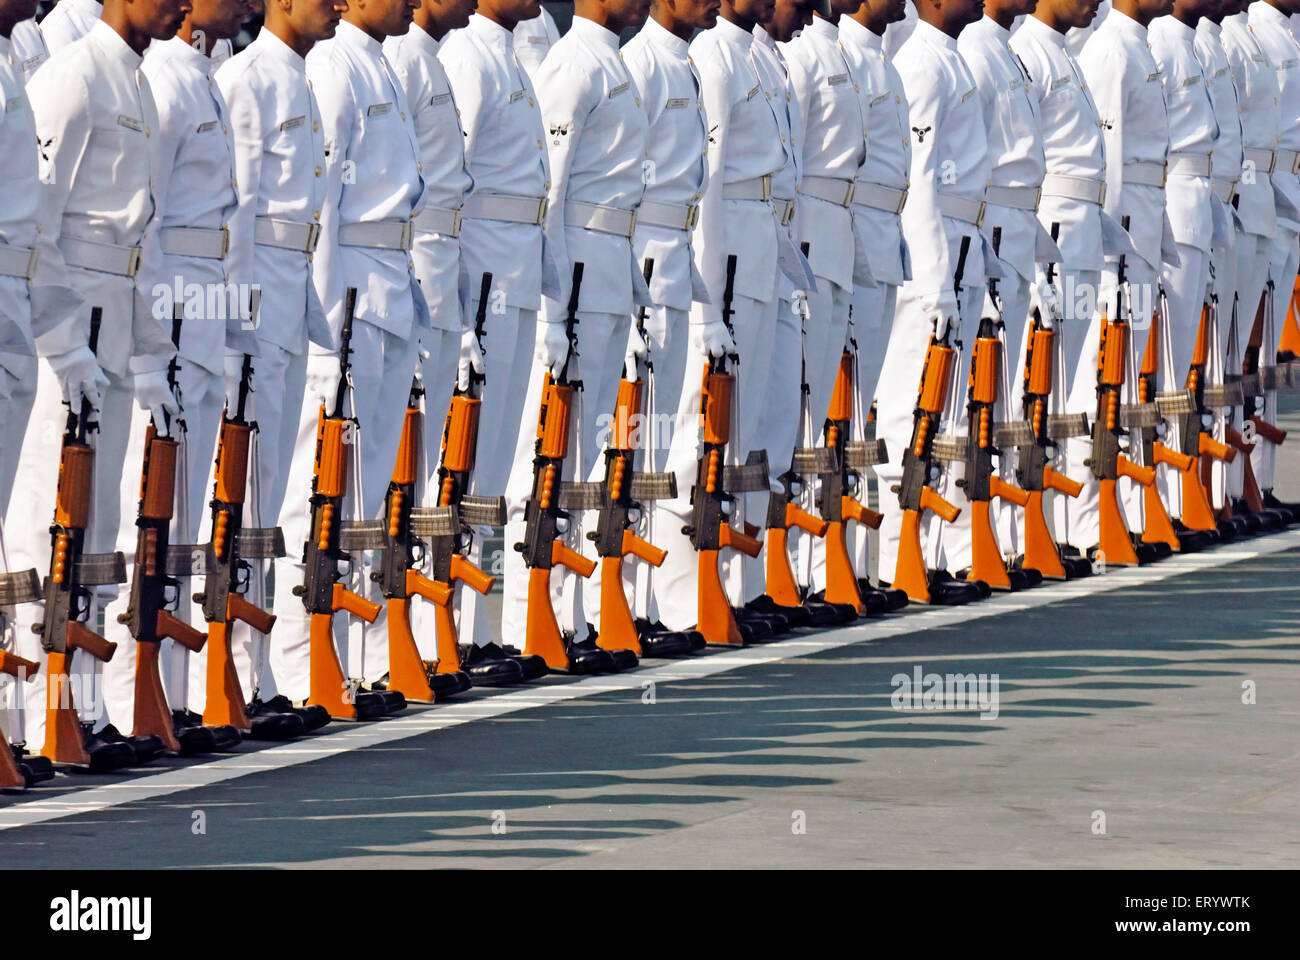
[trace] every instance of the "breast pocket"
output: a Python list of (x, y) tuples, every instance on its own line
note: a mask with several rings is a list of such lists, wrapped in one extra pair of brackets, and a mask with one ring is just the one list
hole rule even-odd
[(104, 182), (118, 184), (140, 179), (139, 174), (132, 174), (135, 168), (146, 169), (147, 158), (140, 153), (146, 149), (147, 140), (144, 130), (144, 126), (141, 122), (139, 131), (117, 124), (92, 128), (84, 168), (95, 171), (96, 175), (108, 173)]
[(1010, 142), (1016, 143), (1035, 139), (1037, 126), (1033, 110), (1022, 83), (1014, 87), (1000, 91), (997, 100), (997, 108), (1000, 120), (1008, 134)]

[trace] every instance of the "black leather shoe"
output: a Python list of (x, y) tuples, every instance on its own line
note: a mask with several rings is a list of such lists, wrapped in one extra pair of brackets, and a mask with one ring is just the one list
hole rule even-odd
[(1285, 517), (1282, 512), (1266, 507), (1258, 511), (1251, 511), (1244, 500), (1238, 500), (1233, 503), (1234, 512), (1251, 516), (1257, 519), (1260, 525), (1260, 532), (1272, 532), (1284, 528), (1289, 522)]
[(1297, 516), (1300, 516), (1300, 504), (1284, 502), (1279, 500), (1271, 490), (1263, 493), (1264, 507), (1288, 515), (1284, 518), (1288, 524), (1294, 522)]
[(430, 671), (426, 677), (437, 701), (443, 701), (464, 692), (472, 687), (471, 677), (464, 670), (447, 673), (439, 673)]
[(110, 723), (96, 735), (102, 742), (125, 744), (130, 748), (133, 754), (133, 764), (138, 765), (146, 764), (164, 755), (164, 746), (160, 737), (149, 735), (125, 737)]
[(813, 625), (812, 614), (803, 606), (788, 606), (779, 604), (768, 595), (764, 594), (746, 604), (746, 609), (765, 615), (778, 614), (785, 618), (791, 627), (807, 627)]
[[(835, 616), (834, 624), (839, 625), (855, 622), (859, 616), (858, 609), (854, 604), (836, 603), (828, 603), (825, 599), (825, 590), (812, 592), (809, 596), (809, 602), (813, 602), (827, 606), (834, 612)], [(860, 594), (866, 608), (863, 615), (868, 615), (879, 611), (873, 604)]]
[(619, 669), (611, 653), (596, 646), (594, 637), (590, 636), (582, 641), (570, 640), (565, 647), (569, 662), (568, 673), (575, 675), (584, 675), (611, 672)]
[(191, 756), (211, 753), (216, 750), (216, 741), (213, 733), (201, 725), (195, 726), (178, 726), (174, 724), (174, 733), (180, 745), (180, 756)]
[(780, 636), (790, 633), (790, 626), (788, 621), (781, 613), (763, 614), (744, 608), (732, 610), (737, 622), (760, 622), (766, 624), (774, 637)]
[(25, 780), (27, 787), (53, 779), (55, 775), (53, 764), (49, 759), (41, 755), (28, 753), (23, 747), (13, 746), (12, 750), (17, 765)]
[(1246, 535), (1246, 524), (1240, 519), (1233, 516), (1217, 518), (1216, 527), (1220, 541), (1225, 542), (1235, 541)]
[(770, 624), (764, 620), (758, 619), (742, 619), (737, 616), (736, 621), (738, 629), (745, 644), (769, 642), (775, 638)]
[(1093, 566), (1085, 557), (1077, 556), (1062, 556), (1061, 562), (1066, 574), (1067, 581), (1093, 575)]
[[(243, 738), (238, 729), (232, 726), (205, 726), (200, 715), (188, 710), (173, 711), (173, 726), (179, 740), (182, 736), (182, 731), (196, 728), (204, 730), (211, 739), (211, 745), (205, 752), (228, 752), (235, 749)], [(181, 744), (184, 748), (184, 739)]]
[(1042, 572), (1032, 569), (1014, 568), (1008, 570), (1008, 576), (1011, 583), (1011, 591), (1017, 591), (1032, 588), (1041, 585), (1043, 581)]
[(885, 602), (884, 612), (894, 612), (908, 606), (909, 598), (906, 592), (900, 589), (889, 589), (873, 586), (868, 578), (859, 578), (858, 583), (860, 594), (865, 600), (868, 594), (874, 593), (883, 595)]
[(1216, 531), (1202, 530), (1194, 530), (1181, 525), (1176, 522), (1175, 532), (1179, 542), (1180, 552), (1185, 553), (1200, 552), (1214, 545), (1218, 538)]
[[(249, 720), (251, 727), (248, 735), (251, 739), (279, 741), (293, 739), (307, 732), (308, 728), (305, 719), (292, 709), (279, 710), (260, 700), (255, 700), (245, 707), (245, 714)], [(329, 721), (328, 713), (322, 708), (310, 708), (324, 715), (323, 721), (317, 725), (322, 726)], [(287, 705), (286, 698), (278, 697), (276, 701), (284, 700)]]
[(473, 685), (486, 687), (512, 685), (525, 680), (523, 666), (500, 647), (492, 643), (481, 646), (471, 643), (460, 646), (461, 668), (469, 677)]
[(266, 706), (273, 712), (295, 714), (301, 719), (305, 732), (311, 732), (329, 723), (333, 720), (324, 706), (314, 705), (294, 705), (285, 695), (279, 695), (266, 702)]
[(1248, 511), (1240, 512), (1234, 510), (1232, 519), (1238, 523), (1242, 529), (1244, 536), (1252, 536), (1261, 532), (1263, 528), (1262, 522), (1259, 516)]
[(928, 587), (931, 595), (931, 605), (961, 605), (985, 598), (992, 593), (985, 581), (973, 580), (956, 580), (944, 570), (930, 572)]
[(683, 638), (686, 646), (685, 653), (691, 653), (704, 648), (707, 644), (702, 634), (695, 630), (675, 631), (669, 629), (660, 620), (653, 623), (644, 618), (637, 618), (634, 623), (644, 651), (647, 656), (674, 656), (680, 654), (659, 653), (651, 654), (646, 646), (647, 638), (656, 638), (667, 635)]
[(101, 733), (92, 733), (88, 724), (83, 724), (83, 743), (90, 760), (87, 767), (75, 766), (72, 769), (96, 773), (103, 773), (131, 766), (137, 762), (134, 749), (114, 730), (118, 739), (105, 739)]
[(635, 624), (642, 653), (644, 657), (676, 657), (688, 655), (695, 649), (694, 631), (670, 631), (660, 625), (656, 626), (643, 619), (637, 619)]
[(547, 675), (549, 669), (544, 658), (538, 655), (525, 655), (517, 648), (512, 645), (502, 643), (496, 647), (506, 656), (517, 663), (520, 667), (524, 681), (531, 681)]
[(1136, 542), (1134, 547), (1140, 566), (1156, 562), (1172, 555), (1172, 548), (1165, 542), (1149, 543)]

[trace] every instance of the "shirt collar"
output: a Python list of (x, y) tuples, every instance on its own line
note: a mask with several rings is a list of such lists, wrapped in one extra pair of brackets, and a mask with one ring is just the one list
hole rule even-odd
[(589, 19), (579, 16), (574, 16), (569, 31), (584, 39), (589, 43), (602, 45), (612, 51), (617, 52), (619, 46), (618, 41), (619, 37), (607, 28)]
[(207, 74), (211, 72), (212, 62), (211, 56), (201, 52), (177, 36), (165, 41), (156, 41), (149, 47), (149, 55), (175, 60), (190, 66), (203, 73)]
[(136, 53), (114, 29), (102, 20), (97, 20), (87, 35), (94, 39), (104, 51), (132, 70), (138, 69), (142, 61), (141, 55)]
[(756, 41), (774, 51), (778, 48), (775, 40), (761, 24), (756, 24), (753, 29), (752, 34)]
[(487, 40), (509, 50), (513, 50), (513, 35), (511, 31), (507, 30), (501, 25), (478, 13), (474, 13), (470, 19), (469, 28), (477, 32)]
[(957, 49), (957, 40), (926, 21), (918, 19), (914, 32), (915, 37), (926, 39), (932, 43), (938, 44), (954, 51)]
[(1152, 23), (1161, 22), (1160, 30), (1178, 39), (1187, 46), (1191, 46), (1194, 42), (1195, 30), (1171, 15), (1159, 18)]
[(839, 26), (840, 36), (850, 38), (859, 45), (865, 46), (877, 51), (883, 51), (883, 36), (877, 34), (851, 17), (842, 16)]
[(336, 28), (335, 41), (365, 52), (375, 58), (382, 53), (382, 47), (380, 43), (363, 30), (346, 20), (341, 20)]
[(1256, 0), (1247, 8), (1251, 17), (1258, 15), (1286, 29), (1290, 27), (1289, 17), (1270, 4), (1260, 0)]
[(397, 39), (414, 44), (421, 49), (426, 50), (436, 55), (440, 47), (440, 42), (418, 24), (413, 23), (406, 35)]
[(263, 27), (249, 48), (256, 46), (264, 54), (290, 68), (300, 72), (305, 72), (305, 59), (299, 55), (280, 38), (270, 30)]
[(1004, 45), (1008, 44), (1011, 36), (1011, 31), (1003, 27), (995, 20), (986, 14), (979, 22), (980, 29), (998, 38)]
[(1066, 47), (1066, 39), (1064, 35), (1041, 20), (1031, 15), (1025, 18), (1020, 29), (1030, 31), (1036, 34), (1046, 42), (1050, 42), (1064, 51)]
[(753, 34), (745, 31), (737, 25), (724, 17), (719, 16), (714, 28), (718, 33), (720, 39), (731, 44), (746, 47), (753, 43)]
[(814, 16), (811, 24), (803, 29), (802, 33), (812, 36), (822, 36), (830, 39), (833, 41), (838, 39), (839, 27), (828, 19), (820, 16)]
[(12, 45), (10, 38), (0, 36), (0, 58), (8, 59), (10, 57)]
[(1221, 36), (1222, 26), (1220, 23), (1216, 23), (1208, 17), (1202, 17), (1197, 26), (1197, 31), (1203, 31), (1208, 34), (1213, 38), (1217, 39)]
[(689, 44), (658, 23), (653, 17), (648, 17), (642, 32), (645, 32), (647, 41), (665, 49), (685, 59), (688, 55)]
[(1113, 17), (1115, 29), (1139, 39), (1143, 42), (1147, 42), (1147, 29), (1131, 17), (1119, 10), (1112, 8), (1105, 22), (1111, 22)]

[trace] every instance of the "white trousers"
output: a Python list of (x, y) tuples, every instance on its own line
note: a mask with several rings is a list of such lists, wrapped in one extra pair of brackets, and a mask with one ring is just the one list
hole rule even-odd
[[(1240, 374), (1242, 360), (1248, 343), (1256, 312), (1265, 289), (1272, 247), (1272, 238), (1241, 232), (1236, 237), (1236, 361), (1235, 369), (1224, 369), (1231, 374)], [(1228, 487), (1231, 497), (1238, 499), (1243, 495), (1246, 456), (1239, 453), (1228, 469)], [(1230, 314), (1226, 312), (1220, 299), (1221, 330), (1225, 339), (1225, 356), (1227, 356)], [(1255, 413), (1237, 406), (1234, 412), (1234, 421), (1239, 431), (1243, 424), (1243, 416)], [(1260, 438), (1254, 443), (1257, 450), (1265, 441)]]
[[(1169, 351), (1173, 359), (1172, 370), (1161, 364), (1161, 391), (1181, 389), (1185, 384), (1192, 357), (1209, 278), (1210, 264), (1208, 252), (1187, 244), (1177, 243), (1180, 265), (1163, 265), (1162, 280), (1169, 306), (1168, 328), (1170, 335)], [(1157, 471), (1157, 482), (1161, 497), (1171, 518), (1182, 517), (1181, 473), (1167, 467)], [(1166, 441), (1177, 450), (1182, 451), (1182, 425), (1175, 419), (1169, 423), (1169, 435)]]
[[(1279, 224), (1270, 249), (1270, 275), (1274, 283), (1272, 338), (1260, 347), (1260, 366), (1274, 365), (1279, 338), (1285, 325), (1287, 311), (1300, 262), (1300, 239), (1297, 234)], [(1276, 460), (1276, 446), (1266, 441), (1256, 442), (1252, 455), (1252, 463), (1261, 491), (1269, 491), (1273, 489)], [(1276, 391), (1266, 398), (1263, 417), (1266, 422), (1277, 423)]]
[(0, 399), (0, 518), (5, 514), (13, 488), (24, 437), (36, 395), (38, 362), (36, 357), (6, 357), (4, 366), (9, 372), (0, 371), (0, 378), (8, 376), (11, 395), (6, 399)]
[[(274, 609), (277, 619), (268, 663), (277, 690), (295, 701), (307, 698), (310, 682), (309, 617), (302, 601), (290, 591), (304, 579), (303, 549), (310, 530), (310, 507), (320, 404), (332, 412), (339, 376), (338, 358), (336, 354), (314, 353), (308, 357), (304, 395), (284, 503), (279, 516), (288, 555), (274, 562), (276, 582)], [(359, 319), (353, 329), (352, 371), (355, 413), (360, 425), (360, 451), (351, 450), (351, 457), (359, 456), (363, 490), (360, 499), (360, 515), (371, 519), (380, 513), (391, 476), (417, 359), (417, 341), (397, 337)], [(348, 639), (340, 660), (347, 677), (376, 680), (387, 671), (387, 631), (382, 618), (365, 630), (355, 618), (341, 612), (335, 619), (335, 640)], [(353, 554), (360, 575), (342, 581), (353, 590), (362, 584), (372, 600), (379, 596), (368, 578), (370, 555)], [(345, 518), (353, 518), (358, 495), (350, 472)]]

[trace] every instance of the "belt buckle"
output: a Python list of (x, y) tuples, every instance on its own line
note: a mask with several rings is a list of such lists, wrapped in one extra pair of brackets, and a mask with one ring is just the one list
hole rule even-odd
[(39, 251), (37, 247), (34, 247), (29, 250), (28, 262), (25, 276), (26, 280), (30, 283), (34, 277), (39, 260)]
[(685, 222), (684, 229), (688, 231), (693, 230), (698, 221), (699, 211), (699, 204), (692, 204), (687, 206), (687, 214)]
[(1292, 162), (1291, 171), (1294, 174), (1300, 174), (1300, 151), (1295, 151)]
[(450, 236), (454, 238), (458, 237), (460, 232), (462, 219), (462, 207), (457, 207), (452, 212), (452, 223)]
[(787, 200), (782, 213), (782, 218), (781, 222), (784, 227), (794, 220), (796, 212), (796, 204), (794, 200)]
[(1267, 152), (1269, 156), (1268, 166), (1265, 172), (1271, 174), (1275, 170), (1277, 159), (1277, 151), (1269, 149)]
[(985, 201), (980, 201), (979, 203), (977, 217), (975, 221), (976, 228), (982, 228), (984, 220), (987, 205)]
[(633, 209), (628, 211), (629, 221), (626, 233), (625, 235), (630, 239), (634, 234), (638, 219), (638, 211)]
[(320, 233), (320, 224), (314, 222), (307, 225), (308, 229), (303, 251), (308, 254), (313, 254), (317, 246)]
[(901, 213), (905, 205), (909, 192), (909, 187), (904, 187), (899, 192), (900, 194), (898, 202), (894, 211), (896, 215)]
[(413, 223), (411, 219), (401, 220), (401, 232), (399, 242), (401, 250), (408, 251), (412, 250), (413, 240)]
[(761, 195), (761, 200), (769, 202), (772, 198), (772, 178), (770, 174), (760, 177)]
[(1098, 184), (1099, 187), (1097, 204), (1104, 207), (1107, 190), (1107, 185), (1105, 181), (1103, 181)]
[(140, 265), (141, 253), (141, 247), (137, 245), (127, 248), (128, 254), (128, 259), (125, 276), (132, 278), (136, 276)]
[(221, 234), (221, 244), (220, 253), (218, 259), (224, 260), (228, 255), (230, 247), (230, 241), (228, 225), (222, 224), (219, 229)]
[(1162, 189), (1166, 187), (1168, 176), (1168, 164), (1166, 163), (1162, 165), (1162, 176), (1160, 186)]
[(851, 207), (854, 201), (856, 193), (856, 183), (853, 181), (849, 181), (846, 187), (844, 198), (841, 205), (847, 208)]
[(535, 225), (544, 225), (549, 208), (549, 197), (543, 197), (538, 199), (538, 209)]
[(1035, 190), (1035, 193), (1033, 205), (1033, 212), (1037, 213), (1038, 210), (1041, 203), (1042, 193), (1042, 188), (1040, 184)]

